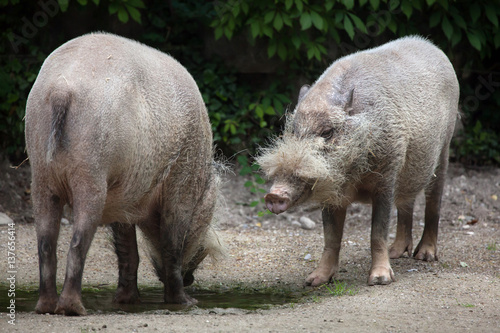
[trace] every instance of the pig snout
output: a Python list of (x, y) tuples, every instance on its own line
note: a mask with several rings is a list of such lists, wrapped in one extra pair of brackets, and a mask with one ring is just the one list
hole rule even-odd
[(264, 198), (267, 209), (272, 212), (272, 213), (279, 214), (285, 211), (289, 208), (290, 204), (290, 200), (286, 194), (284, 193), (275, 192), (271, 191), (270, 193), (266, 194)]

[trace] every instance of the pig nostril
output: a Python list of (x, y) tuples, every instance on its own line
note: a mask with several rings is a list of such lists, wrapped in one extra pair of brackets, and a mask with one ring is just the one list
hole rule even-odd
[(282, 205), (284, 204), (284, 201), (283, 200), (279, 200), (279, 204)]

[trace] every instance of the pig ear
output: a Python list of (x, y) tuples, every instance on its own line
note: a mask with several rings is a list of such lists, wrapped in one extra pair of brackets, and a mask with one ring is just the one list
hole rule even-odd
[(298, 100), (299, 103), (308, 91), (310, 89), (310, 85), (303, 85), (300, 90)]

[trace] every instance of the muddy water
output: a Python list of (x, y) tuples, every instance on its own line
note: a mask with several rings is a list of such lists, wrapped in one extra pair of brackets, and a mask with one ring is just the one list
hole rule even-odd
[[(178, 305), (171, 305), (163, 303), (163, 288), (158, 287), (154, 288), (140, 288), (141, 303), (132, 305), (126, 304), (116, 304), (112, 302), (115, 291), (113, 288), (101, 288), (83, 289), (82, 294), (83, 302), (89, 314), (106, 313), (138, 313), (159, 311), (163, 310), (174, 311), (188, 311), (194, 309)], [(198, 303), (195, 308), (205, 309), (218, 308), (226, 309), (233, 308), (247, 310), (268, 309), (273, 306), (282, 305), (296, 302), (300, 299), (301, 295), (290, 293), (276, 294), (255, 292), (257, 293), (247, 293), (238, 291), (216, 292), (204, 290), (195, 290), (193, 291), (188, 291), (189, 295), (197, 299)], [(17, 289), (15, 292), (15, 300), (16, 312), (33, 312), (38, 298), (38, 290), (29, 290)], [(7, 308), (11, 299), (8, 295), (8, 288), (4, 285), (0, 285), (0, 312), (8, 312)]]

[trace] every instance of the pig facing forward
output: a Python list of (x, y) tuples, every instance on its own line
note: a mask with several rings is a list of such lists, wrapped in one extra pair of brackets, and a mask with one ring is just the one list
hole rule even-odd
[[(219, 250), (217, 236), (213, 230), (212, 221), (217, 194), (218, 176), (214, 168), (211, 128), (205, 106), (195, 81), (179, 63), (169, 56), (139, 43), (109, 34), (90, 34), (70, 41), (55, 50), (45, 61), (29, 95), (26, 111), (26, 143), (32, 169), (32, 196), (37, 235), (40, 278), (39, 299), (35, 310), (39, 313), (59, 313), (67, 315), (82, 315), (86, 313), (81, 298), (82, 276), (86, 255), (98, 225), (110, 223), (118, 259), (119, 277), (115, 302), (133, 303), (139, 300), (137, 284), (138, 254), (135, 225), (139, 227), (151, 245), (153, 264), (164, 286), (164, 300), (168, 303), (191, 304), (197, 302), (185, 293), (184, 286), (193, 283), (193, 271), (207, 255)], [(59, 298), (56, 289), (56, 249), (62, 211), (66, 203), (73, 208), (74, 222), (63, 289)]]
[[(390, 283), (395, 280), (388, 258), (397, 258), (412, 251), (412, 217), (415, 198), (424, 189), (426, 198), (425, 225), (422, 237), (414, 253), (416, 259), (433, 261), (437, 259), (437, 240), (440, 204), (448, 161), (449, 146), (458, 112), (459, 85), (452, 66), (444, 53), (431, 43), (419, 37), (406, 37), (386, 44), (380, 47), (346, 56), (334, 62), (310, 88), (302, 87), (295, 111), (289, 117), (283, 134), (268, 148), (264, 148), (257, 160), (266, 176), (274, 183), (265, 198), (266, 206), (272, 212), (278, 214), (296, 205), (309, 201), (321, 203), (324, 230), (325, 246), (319, 265), (306, 279), (306, 285), (316, 286), (328, 282), (338, 271), (340, 248), (347, 206), (354, 201), (372, 202), (371, 248), (372, 262), (368, 280), (369, 285)], [(389, 250), (387, 245), (388, 229), (393, 204), (397, 207), (398, 216), (396, 240)]]

